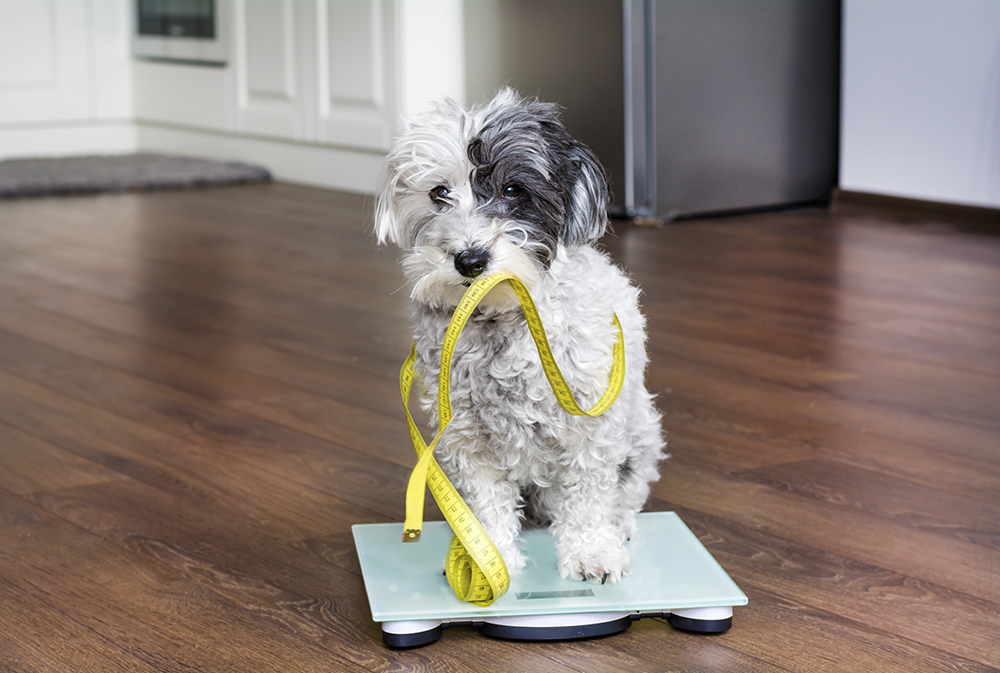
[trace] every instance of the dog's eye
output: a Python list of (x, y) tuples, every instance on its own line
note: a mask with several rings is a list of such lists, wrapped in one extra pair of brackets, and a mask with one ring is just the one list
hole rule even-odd
[(449, 194), (448, 188), (443, 185), (439, 185), (430, 190), (429, 195), (432, 201), (439, 202), (444, 202)]
[(503, 197), (507, 199), (514, 199), (519, 197), (523, 192), (523, 188), (518, 185), (514, 184), (510, 184), (505, 187), (502, 192)]

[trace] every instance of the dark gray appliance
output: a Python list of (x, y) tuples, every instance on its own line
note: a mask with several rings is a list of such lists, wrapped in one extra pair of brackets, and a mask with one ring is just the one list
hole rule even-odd
[(625, 62), (626, 187), (625, 204), (631, 214), (671, 219), (693, 215), (826, 201), (837, 182), (839, 109), (840, 0), (624, 0)]

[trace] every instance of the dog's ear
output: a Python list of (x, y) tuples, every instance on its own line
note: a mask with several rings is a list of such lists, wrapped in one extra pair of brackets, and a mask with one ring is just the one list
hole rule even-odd
[(608, 226), (607, 210), (609, 203), (609, 188), (606, 174), (598, 159), (591, 149), (571, 136), (561, 120), (561, 108), (557, 105), (533, 101), (526, 107), (540, 123), (542, 132), (555, 156), (553, 163), (563, 166), (561, 172), (564, 189), (565, 226), (560, 239), (566, 245), (594, 243), (604, 234)]
[(566, 225), (562, 235), (562, 242), (568, 245), (594, 243), (604, 234), (608, 226), (607, 210), (609, 199), (609, 189), (605, 171), (592, 151), (586, 146), (574, 140), (569, 150), (570, 167), (568, 173), (570, 192), (567, 200)]
[(400, 212), (401, 200), (405, 195), (406, 187), (404, 176), (406, 161), (406, 152), (414, 124), (414, 119), (410, 116), (401, 116), (398, 121), (397, 131), (393, 144), (382, 163), (376, 189), (376, 197), (374, 234), (379, 245), (390, 243), (404, 248), (405, 208)]
[(376, 195), (374, 233), (378, 244), (383, 246), (387, 243), (400, 244), (400, 225), (394, 204), (401, 177), (394, 160), (393, 154), (400, 141), (409, 129), (410, 123), (407, 117), (401, 116), (397, 121), (397, 131), (392, 147), (382, 163), (376, 186)]
[(374, 233), (379, 246), (390, 242), (399, 246), (400, 238), (399, 224), (393, 204), (398, 182), (398, 175), (388, 160), (383, 165), (377, 188), (375, 211)]

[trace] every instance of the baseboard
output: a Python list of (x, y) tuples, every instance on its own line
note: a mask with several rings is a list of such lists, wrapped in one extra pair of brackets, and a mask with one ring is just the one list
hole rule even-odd
[(130, 121), (110, 121), (106, 122), (77, 122), (62, 124), (17, 125), (5, 126), (0, 124), (0, 160), (15, 158), (30, 158), (98, 154), (103, 155), (124, 154), (137, 151), (136, 125)]
[(831, 206), (832, 213), (844, 213), (866, 211), (908, 220), (947, 222), (953, 224), (1000, 230), (1000, 209), (987, 207), (948, 203), (839, 189), (834, 188)]
[(222, 160), (236, 160), (265, 166), (276, 180), (370, 195), (375, 191), (383, 154), (349, 149), (276, 140), (261, 137), (172, 126), (140, 120), (137, 125), (138, 147), (142, 150), (194, 156)]

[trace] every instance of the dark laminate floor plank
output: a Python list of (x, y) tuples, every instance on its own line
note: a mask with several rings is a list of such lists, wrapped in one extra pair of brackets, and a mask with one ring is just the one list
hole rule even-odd
[[(54, 279), (30, 277), (29, 287), (19, 289), (21, 295), (63, 311), (70, 298), (48, 296), (34, 287), (41, 283), (57, 288), (64, 285), (73, 285), (106, 300), (98, 312), (86, 310), (90, 323), (100, 319), (99, 325), (127, 325), (126, 332), (132, 332), (145, 326), (146, 333), (177, 330), (202, 331), (223, 325), (243, 336), (247, 327), (275, 331), (277, 326), (293, 326), (296, 330), (305, 324), (305, 333), (313, 342), (366, 341), (386, 346), (389, 352), (407, 349), (411, 341), (408, 314), (401, 299), (394, 299), (397, 309), (382, 313), (371, 310), (367, 298), (359, 299), (355, 306), (337, 305), (320, 299), (277, 293), (269, 287), (258, 288), (227, 282), (215, 288), (203, 279), (189, 281), (197, 289), (194, 294), (163, 287), (163, 282), (155, 278), (143, 281), (144, 294), (139, 297), (120, 296), (87, 286), (100, 270), (96, 268), (78, 274)], [(46, 260), (41, 268), (59, 270), (59, 276), (65, 276), (65, 262)], [(107, 300), (130, 306), (123, 314), (120, 306), (115, 316)], [(163, 275), (169, 280), (176, 277), (189, 278), (187, 273), (167, 272)], [(82, 307), (76, 306), (67, 311), (79, 314)], [(109, 279), (116, 289), (118, 279)], [(0, 272), (0, 285), (5, 283)]]
[(661, 620), (645, 619), (634, 623), (627, 631), (610, 638), (587, 641), (571, 641), (560, 643), (533, 643), (532, 648), (568, 665), (572, 665), (583, 671), (604, 671), (609, 672), (658, 670), (677, 671), (745, 671), (749, 673), (774, 673), (791, 670), (731, 647), (732, 633), (708, 639), (674, 630)]
[[(801, 229), (830, 237), (826, 261), (815, 265), (826, 269), (822, 274), (802, 279), (771, 268), (748, 268), (733, 261), (734, 253), (722, 243), (735, 231), (765, 226), (743, 220), (721, 224), (681, 225), (660, 230), (624, 228), (617, 239), (605, 239), (608, 246), (634, 273), (645, 289), (646, 304), (651, 306), (663, 301), (675, 301), (682, 298), (710, 300), (718, 304), (735, 304), (754, 311), (772, 312), (778, 316), (797, 320), (803, 318), (834, 324), (847, 321), (896, 317), (923, 318), (996, 331), (1000, 330), (1000, 319), (994, 306), (984, 306), (978, 299), (979, 294), (987, 293), (996, 282), (993, 272), (963, 290), (966, 295), (972, 290), (973, 301), (969, 302), (966, 297), (939, 299), (931, 296), (936, 288), (933, 270), (917, 281), (911, 278), (902, 283), (905, 292), (887, 292), (878, 282), (858, 283), (851, 282), (861, 271), (856, 267), (843, 272), (839, 257), (844, 254), (843, 231), (855, 231), (859, 226), (856, 222), (818, 214), (811, 222), (800, 224)], [(928, 253), (931, 271), (935, 268), (939, 256), (945, 255), (952, 240), (943, 236), (930, 236), (941, 248)], [(756, 255), (767, 245), (758, 239), (741, 243)], [(905, 227), (888, 227), (883, 223), (876, 226), (892, 231), (892, 235), (906, 236)], [(976, 236), (977, 242), (985, 246), (995, 245), (990, 236)], [(680, 226), (687, 226), (691, 232), (677, 232)], [(780, 219), (782, 214), (773, 214), (771, 218)]]
[[(1000, 299), (991, 295), (969, 292), (969, 288), (986, 289), (996, 282), (1000, 247), (991, 236), (924, 232), (879, 222), (868, 223), (817, 212), (812, 218), (778, 213), (750, 216), (737, 220), (684, 224), (669, 229), (666, 233), (623, 230), (612, 244), (630, 267), (646, 267), (657, 259), (667, 258), (686, 280), (699, 275), (705, 287), (731, 288), (740, 283), (747, 299), (771, 305), (810, 299), (810, 305), (798, 308), (807, 313), (821, 311), (833, 297), (863, 295), (874, 301), (889, 300), (906, 310), (922, 304), (920, 312), (947, 306), (960, 313), (988, 315), (990, 324), (996, 324), (996, 312), (1000, 305)], [(793, 250), (778, 258), (773, 248), (796, 236), (813, 238), (817, 248), (810, 257)], [(654, 287), (675, 279), (671, 275), (663, 274)], [(811, 226), (822, 221), (822, 230)]]
[[(360, 335), (353, 331), (321, 329), (309, 324), (292, 324), (287, 321), (262, 317), (257, 311), (207, 297), (159, 290), (145, 293), (139, 306), (134, 302), (117, 300), (67, 284), (56, 283), (34, 276), (5, 276), (0, 272), (0, 286), (8, 297), (17, 297), (22, 302), (96, 328), (147, 341), (153, 345), (188, 353), (194, 356), (238, 343), (241, 348), (231, 355), (243, 354), (246, 349), (255, 346), (263, 346), (246, 355), (240, 362), (252, 366), (266, 349), (308, 356), (310, 360), (332, 361), (362, 371), (396, 376), (399, 357), (394, 355), (390, 341), (408, 345), (408, 337), (400, 342), (398, 332), (408, 330), (408, 323), (398, 324), (392, 333)], [(147, 319), (137, 321), (137, 314)]]
[[(816, 417), (817, 406), (806, 405), (806, 409), (786, 411), (789, 403), (761, 395), (761, 406), (749, 406), (742, 394), (725, 398), (712, 396), (710, 388), (708, 394), (676, 390), (662, 396), (660, 404), (665, 413), (665, 425), (679, 435), (680, 442), (670, 450), (694, 464), (700, 463), (722, 472), (735, 472), (760, 465), (823, 456), (879, 472), (986, 502), (996, 502), (1000, 494), (1000, 466), (985, 453), (986, 461), (952, 453), (953, 445), (922, 441), (919, 437), (904, 441), (872, 432), (863, 424), (841, 424), (835, 416)], [(690, 432), (699, 436), (698, 444), (684, 443)], [(786, 409), (785, 414), (775, 413), (774, 409)]]
[(165, 670), (126, 652), (120, 647), (54, 609), (42, 601), (26, 593), (0, 578), (0, 646), (0, 671), (15, 673), (26, 671), (61, 673), (67, 671), (106, 671), (110, 673), (145, 673)]
[(723, 408), (713, 411), (703, 408), (697, 416), (690, 412), (691, 405), (683, 409), (674, 409), (666, 416), (671, 428), (670, 452), (690, 465), (706, 467), (724, 473), (732, 473), (767, 465), (822, 456), (846, 464), (988, 504), (996, 503), (999, 497), (997, 482), (1000, 477), (1000, 465), (964, 458), (931, 448), (872, 435), (860, 429), (845, 428), (798, 418), (783, 419), (784, 439), (778, 442), (771, 432), (775, 422), (740, 418), (738, 413)]
[(287, 444), (264, 437), (253, 444), (235, 440), (242, 430), (237, 426), (230, 427), (231, 436), (224, 435), (226, 427), (215, 426), (214, 432), (223, 433), (217, 443), (190, 443), (65, 397), (29, 382), (0, 374), (0, 421), (84, 459), (158, 489), (206, 506), (225, 507), (234, 523), (260, 529), (277, 538), (292, 540), (325, 534), (339, 520), (345, 508), (359, 510), (375, 517), (394, 515), (401, 510), (400, 500), (367, 500), (363, 495), (384, 490), (388, 479), (394, 484), (389, 491), (402, 497), (410, 470), (363, 458), (329, 444), (308, 440)]
[[(139, 372), (153, 380), (162, 380), (181, 389), (192, 391), (208, 400), (243, 395), (250, 397), (262, 396), (275, 392), (273, 383), (226, 365), (223, 350), (213, 353), (207, 348), (201, 358), (195, 359), (163, 350), (152, 349), (143, 341), (126, 337), (104, 329), (93, 327), (53, 314), (28, 307), (13, 305), (0, 300), (0, 326), (28, 340), (99, 362), (105, 362), (128, 371)], [(64, 356), (64, 362), (79, 361), (70, 359)]]
[(67, 354), (62, 350), (27, 339), (20, 335), (0, 329), (0, 369), (13, 372), (61, 365), (67, 363)]
[(121, 474), (81, 457), (58, 448), (33, 436), (10, 427), (0, 421), (0, 487), (16, 495), (28, 495), (36, 491), (111, 481), (124, 478)]
[(137, 563), (134, 555), (0, 490), (0, 575), (25, 593), (45, 602), (134, 656), (166, 670), (202, 670), (225, 671), (268, 670), (301, 671), (326, 667), (357, 672), (366, 669), (349, 663), (339, 653), (323, 649), (259, 619), (186, 578), (161, 570), (156, 564)]
[[(260, 417), (248, 415), (228, 405), (208, 402), (200, 397), (93, 362), (79, 361), (71, 367), (27, 372), (24, 377), (53, 391), (99, 408), (112, 408), (115, 414), (179, 439), (201, 445), (220, 448), (232, 454), (268, 459), (286, 452), (298, 453), (306, 445), (315, 453), (331, 450), (331, 441), (337, 445), (341, 454), (355, 453), (354, 446), (364, 450), (359, 452), (411, 468), (413, 449), (408, 444), (408, 432), (404, 421), (326, 399), (323, 411), (331, 416), (331, 435), (323, 441)], [(304, 394), (291, 393), (301, 399)]]
[[(839, 656), (851, 661), (860, 638), (881, 651), (899, 648), (898, 661), (902, 666), (939, 661), (940, 669), (948, 669), (945, 660), (962, 671), (962, 660), (993, 668), (1000, 662), (1000, 650), (993, 635), (1000, 626), (996, 604), (831, 552), (800, 543), (797, 535), (773, 534), (763, 527), (751, 526), (682, 506), (679, 499), (653, 502), (659, 508), (676, 511), (718, 561), (747, 593), (761, 592), (760, 600), (775, 604), (784, 612), (783, 601), (789, 601), (796, 610), (818, 609), (817, 619), (833, 623), (822, 627), (811, 621), (790, 617), (791, 624), (773, 629), (777, 633), (793, 627), (823, 633), (827, 628), (856, 630), (857, 636), (842, 639), (843, 648), (832, 646), (811, 652), (836, 661)], [(745, 647), (775, 649), (775, 656), (801, 650), (785, 647), (782, 640), (766, 636), (764, 631), (758, 631), (744, 642), (744, 633), (739, 638)], [(881, 670), (890, 663), (884, 662), (879, 666), (857, 670)]]
[(772, 423), (745, 419), (725, 408), (714, 409), (684, 399), (685, 404), (676, 401), (666, 419), (670, 429), (670, 452), (685, 463), (731, 474), (763, 466), (818, 457), (825, 458), (988, 504), (997, 502), (1000, 465), (962, 458), (938, 450), (876, 436), (855, 429), (837, 427), (800, 418), (785, 419), (783, 439), (771, 433)]
[(208, 400), (251, 399), (304, 390), (308, 390), (347, 404), (402, 418), (403, 412), (398, 400), (398, 374), (401, 358), (383, 358), (374, 366), (366, 354), (377, 350), (385, 354), (391, 349), (357, 341), (327, 339), (329, 348), (340, 348), (341, 362), (292, 350), (284, 343), (261, 345), (245, 334), (227, 334), (202, 329), (152, 330), (141, 325), (127, 329), (133, 334), (126, 335), (99, 324), (81, 324), (74, 318), (66, 318), (47, 310), (15, 304), (0, 321), (17, 332), (0, 332), (13, 350), (52, 355), (31, 366), (15, 358), (11, 367), (0, 361), (0, 369), (13, 370), (55, 368), (89, 360), (100, 362), (155, 382), (164, 384)]
[(652, 308), (650, 324), (654, 330), (690, 337), (702, 338), (822, 365), (836, 353), (832, 366), (854, 364), (855, 357), (878, 361), (884, 358), (890, 362), (903, 361), (943, 367), (960, 372), (997, 376), (1000, 369), (1000, 334), (995, 330), (943, 322), (937, 316), (932, 319), (896, 315), (886, 310), (858, 316), (810, 318), (799, 313), (783, 314), (727, 300), (699, 298), (646, 303)]
[[(857, 622), (780, 595), (760, 590), (748, 581), (746, 592), (751, 602), (747, 607), (749, 628), (743, 629), (726, 643), (726, 647), (789, 670), (838, 672), (848, 670), (909, 673), (916, 672), (936, 673), (943, 670), (985, 673), (996, 670), (992, 665), (981, 663), (982, 659), (994, 660), (991, 655), (983, 656), (982, 652), (972, 652), (973, 658), (968, 658), (896, 635), (890, 631), (896, 623), (867, 625), (873, 621)], [(845, 651), (841, 644), (851, 642), (850, 651)], [(780, 640), (773, 637), (778, 631), (784, 635)]]
[(981, 502), (958, 496), (935, 489), (824, 459), (813, 459), (755, 469), (739, 473), (742, 478), (814, 499), (847, 507), (914, 527), (947, 535), (1000, 551), (1000, 502)]
[[(700, 403), (725, 407), (734, 418), (759, 419), (777, 424), (804, 419), (834, 428), (842, 428), (918, 445), (987, 463), (1000, 463), (1000, 454), (996, 449), (997, 430), (943, 418), (930, 417), (910, 410), (836, 398), (821, 392), (780, 390), (766, 385), (756, 384), (719, 368), (689, 363), (680, 358), (664, 356), (660, 360), (669, 360), (649, 369), (650, 388), (656, 391), (670, 390), (672, 395), (698, 399)], [(670, 400), (665, 398), (663, 405), (669, 414)], [(772, 433), (781, 438), (784, 433)]]
[(676, 460), (662, 471), (663, 475), (653, 488), (654, 496), (705, 513), (727, 518), (731, 521), (775, 535), (789, 537), (803, 544), (829, 551), (921, 581), (934, 583), (961, 593), (1000, 605), (1000, 583), (996, 583), (996, 574), (1000, 567), (1000, 551), (944, 535), (915, 528), (839, 505), (818, 501), (777, 490), (769, 486), (690, 467)]
[[(680, 331), (661, 338), (651, 347), (655, 355), (683, 357), (685, 361), (719, 368), (746, 378), (754, 378), (775, 385), (827, 394), (836, 398), (910, 410), (916, 413), (955, 418), (973, 424), (1000, 426), (1000, 413), (991, 402), (1000, 397), (1000, 377), (988, 371), (965, 371), (948, 366), (918, 362), (885, 353), (873, 352), (865, 348), (839, 347), (822, 361), (762, 352), (758, 349), (717, 342), (707, 333), (690, 334)], [(725, 331), (725, 323), (719, 321), (714, 332)], [(923, 384), (933, 380), (936, 386), (929, 388)]]

